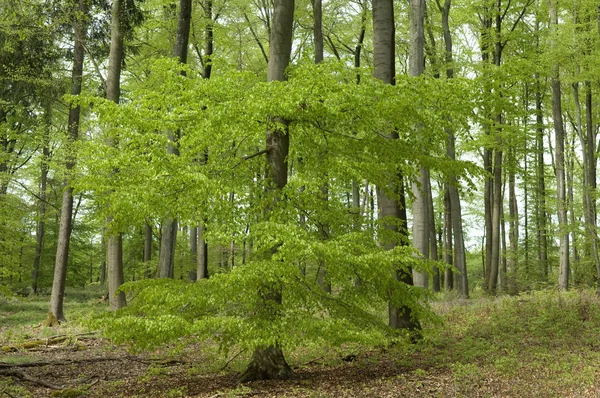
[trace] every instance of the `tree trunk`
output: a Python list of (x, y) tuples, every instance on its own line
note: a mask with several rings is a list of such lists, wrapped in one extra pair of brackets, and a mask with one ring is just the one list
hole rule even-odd
[[(393, 5), (393, 0), (373, 0), (373, 9), (374, 76), (385, 84), (395, 84), (395, 35)], [(402, 234), (405, 238), (407, 225), (403, 177), (398, 171), (395, 181), (389, 181), (393, 194), (388, 196), (383, 187), (377, 187), (377, 197), (379, 213), (378, 218), (382, 220), (382, 228)], [(393, 328), (400, 328), (415, 331), (420, 329), (420, 324), (413, 316), (410, 308), (403, 306), (397, 307), (390, 301), (389, 308), (389, 325)], [(412, 272), (405, 272), (398, 270), (395, 276), (397, 280), (409, 285), (413, 285)], [(392, 250), (397, 243), (387, 241), (381, 245), (387, 250)], [(398, 139), (397, 133), (393, 132), (389, 135), (389, 139)], [(393, 198), (398, 197), (399, 201)]]
[(547, 220), (546, 203), (544, 153), (544, 145), (543, 141), (544, 135), (544, 125), (542, 105), (542, 95), (540, 85), (539, 77), (536, 75), (536, 92), (535, 96), (536, 106), (536, 153), (537, 157), (536, 166), (537, 195), (536, 208), (536, 218), (538, 250), (538, 260), (542, 278), (547, 281), (548, 273), (548, 257)]
[[(589, 219), (588, 226), (591, 239), (591, 254), (596, 266), (597, 280), (597, 289), (596, 294), (600, 297), (600, 264), (599, 239), (597, 229), (597, 216), (596, 195), (597, 181), (596, 183), (597, 168), (596, 164), (597, 160), (596, 151), (596, 135), (593, 120), (593, 112), (592, 89), (590, 80), (585, 82), (586, 90), (586, 131), (588, 170), (588, 175), (587, 179), (588, 183)], [(600, 6), (599, 8), (599, 17), (600, 15)]]
[(205, 228), (203, 224), (199, 224), (198, 229), (198, 244), (197, 271), (197, 281), (209, 278), (208, 265), (208, 246), (204, 237), (205, 232)]
[[(165, 220), (161, 237), (161, 247), (159, 255), (159, 278), (174, 278), (174, 264), (177, 235), (178, 223), (176, 218), (169, 218)], [(192, 0), (180, 0), (175, 44), (174, 45), (173, 54), (181, 64), (187, 63), (189, 38), (191, 22)], [(169, 134), (169, 140), (167, 153), (175, 156), (179, 156), (178, 143), (180, 131), (171, 131)], [(181, 74), (186, 74), (182, 70)]]
[[(122, 0), (114, 0), (112, 5), (111, 28), (111, 41), (109, 57), (108, 73), (106, 82), (107, 86), (107, 99), (118, 104), (120, 100), (120, 82), (123, 52), (123, 30), (124, 6)], [(111, 310), (115, 310), (125, 306), (126, 302), (124, 292), (116, 293), (118, 289), (124, 280), (122, 249), (122, 238), (120, 232), (110, 231), (107, 244), (107, 262), (109, 293), (109, 306)], [(112, 216), (108, 216), (107, 221), (108, 226), (113, 221)], [(113, 141), (112, 145), (117, 145)]]
[[(425, 167), (420, 167), (415, 181), (412, 182), (412, 192), (414, 197), (412, 210), (413, 222), (413, 245), (425, 260), (430, 258), (430, 232), (429, 209), (428, 202), (431, 195), (429, 171)], [(409, 75), (416, 77), (422, 75), (424, 71), (424, 0), (410, 0), (410, 44), (409, 67)], [(419, 286), (424, 288), (428, 288), (428, 276), (427, 272), (421, 272), (413, 271), (413, 277), (415, 286)]]
[(516, 194), (516, 178), (515, 174), (516, 160), (514, 157), (514, 150), (510, 156), (510, 163), (512, 163), (508, 172), (509, 186), (509, 239), (510, 251), (507, 258), (508, 264), (508, 269), (510, 276), (507, 275), (508, 279), (508, 292), (511, 294), (516, 294), (517, 292), (516, 280), (518, 264), (518, 239), (519, 235), (518, 228), (519, 224), (518, 213), (518, 208)]
[(289, 379), (294, 373), (287, 363), (284, 357), (281, 349), (277, 346), (271, 346), (269, 347), (260, 347), (255, 349), (252, 356), (250, 364), (238, 380), (241, 383), (257, 380), (282, 380)]
[[(267, 72), (267, 82), (286, 80), (285, 71), (289, 64), (291, 56), (293, 23), (294, 19), (294, 0), (275, 0), (274, 5)], [(288, 175), (288, 168), (287, 157), (289, 150), (289, 137), (288, 122), (284, 119), (276, 117), (271, 117), (267, 124), (266, 142), (267, 152), (267, 183), (275, 195), (274, 200), (283, 200), (280, 193), (287, 183)], [(281, 348), (277, 344), (267, 347), (256, 347), (249, 365), (241, 377), (240, 381), (249, 381), (269, 378), (286, 379), (292, 376), (293, 372), (285, 360)], [(274, 290), (273, 294), (263, 297), (265, 305), (278, 307), (281, 303), (281, 288), (270, 286), (265, 286), (267, 291)]]
[[(559, 251), (559, 277), (558, 284), (560, 290), (568, 290), (570, 269), (569, 258), (569, 238), (566, 197), (565, 156), (565, 137), (561, 98), (561, 89), (559, 77), (559, 64), (553, 65), (551, 84), (552, 92), (552, 115), (554, 124), (555, 136), (555, 158), (556, 168), (557, 190), (558, 233), (560, 242)], [(549, 0), (549, 7), (550, 21), (554, 26), (558, 25), (558, 16), (556, 8), (556, 0)]]
[[(50, 312), (58, 321), (66, 321), (63, 310), (63, 303), (69, 253), (70, 237), (72, 229), (73, 205), (73, 188), (69, 186), (68, 180), (75, 163), (74, 155), (70, 154), (66, 159), (67, 179), (63, 193), (57, 250), (55, 262), (54, 275), (50, 304)], [(75, 28), (74, 57), (72, 77), (71, 95), (76, 96), (80, 95), (82, 87), (84, 52), (84, 46), (88, 5), (87, 0), (79, 0)], [(69, 110), (68, 131), (68, 142), (70, 149), (78, 138), (80, 119), (80, 107), (71, 105)]]
[(161, 237), (161, 245), (159, 255), (159, 269), (158, 278), (174, 278), (174, 267), (175, 251), (176, 237), (178, 229), (177, 220), (168, 220), (163, 227)]
[(38, 286), (39, 272), (44, 243), (45, 227), (47, 187), (48, 164), (50, 157), (50, 150), (49, 146), (50, 136), (50, 129), (52, 121), (52, 106), (48, 102), (45, 107), (44, 114), (45, 123), (44, 127), (43, 146), (42, 151), (39, 199), (39, 207), (36, 234), (36, 249), (34, 259), (30, 292), (31, 295), (36, 295)]
[(150, 267), (150, 262), (152, 258), (152, 240), (153, 234), (152, 227), (147, 222), (145, 225), (144, 243), (144, 247), (143, 260), (146, 265), (145, 270), (145, 278), (148, 279), (152, 277), (154, 273)]

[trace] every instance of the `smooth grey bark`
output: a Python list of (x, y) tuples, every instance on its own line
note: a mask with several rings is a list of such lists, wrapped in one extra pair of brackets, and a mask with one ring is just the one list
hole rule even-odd
[[(556, 168), (557, 190), (558, 235), (560, 243), (559, 246), (559, 274), (558, 285), (560, 290), (568, 290), (570, 269), (569, 258), (569, 238), (566, 197), (565, 154), (565, 135), (562, 111), (561, 86), (559, 72), (559, 64), (554, 64), (552, 68), (551, 88), (552, 90), (552, 113), (555, 135), (555, 158)], [(550, 20), (554, 30), (558, 24), (557, 0), (549, 0), (548, 4)]]
[[(293, 26), (294, 18), (294, 0), (275, 0), (271, 27), (269, 55), (267, 70), (267, 82), (286, 80), (285, 71), (289, 64), (291, 56)], [(288, 175), (288, 168), (287, 157), (289, 150), (289, 137), (288, 122), (284, 119), (274, 116), (267, 122), (266, 143), (267, 181), (268, 187), (275, 195), (274, 200), (283, 200), (280, 193), (287, 183)], [(250, 362), (244, 373), (240, 377), (239, 381), (244, 382), (262, 379), (289, 379), (294, 373), (287, 363), (280, 347), (275, 344), (270, 346), (260, 346), (255, 348)], [(266, 285), (262, 297), (268, 307), (277, 308), (281, 303), (282, 298), (281, 287)], [(276, 313), (269, 316), (277, 316)]]
[[(458, 182), (456, 176), (451, 175), (447, 187), (447, 198), (444, 199), (447, 204), (448, 218), (450, 224), (447, 231), (449, 247), (452, 252), (452, 263), (458, 271), (458, 273), (453, 280), (451, 273), (447, 271), (446, 282), (457, 289), (460, 297), (469, 298), (467, 267), (466, 262), (466, 251), (464, 240), (461, 203), (458, 188)], [(451, 0), (445, 0), (443, 5), (437, 0), (436, 1), (437, 5), (442, 15), (442, 26), (445, 50), (444, 55), (444, 61), (446, 65), (446, 78), (450, 79), (454, 78), (453, 43), (450, 29), (449, 20), (451, 5)], [(456, 160), (456, 142), (455, 131), (450, 127), (446, 127), (447, 140), (446, 147), (446, 156), (452, 160)]]
[[(593, 97), (591, 84), (590, 80), (585, 82), (586, 92), (586, 97), (585, 101), (586, 107), (586, 132), (588, 169), (587, 172), (589, 215), (588, 227), (591, 238), (591, 254), (596, 265), (597, 281), (597, 286), (596, 295), (600, 297), (600, 267), (599, 238), (597, 228), (597, 207), (596, 203), (597, 187), (597, 180), (596, 182), (597, 170), (596, 137), (595, 127), (593, 119)], [(600, 6), (599, 9), (599, 18), (600, 16)]]
[(178, 224), (176, 219), (170, 219), (166, 221), (162, 228), (159, 257), (158, 278), (174, 278), (174, 266), (175, 252), (176, 238), (178, 230)]
[[(108, 72), (106, 81), (107, 91), (107, 99), (118, 104), (120, 100), (120, 82), (123, 52), (123, 29), (124, 5), (122, 0), (114, 0), (112, 5), (111, 20), (111, 40), (109, 58)], [(124, 282), (122, 238), (120, 232), (109, 231), (107, 242), (107, 261), (109, 300), (109, 308), (113, 311), (126, 306), (126, 300), (125, 295), (122, 291), (117, 294), (118, 289)], [(113, 220), (111, 215), (106, 219), (109, 226)], [(113, 141), (111, 145), (117, 145)]]
[(204, 50), (204, 55), (200, 57), (203, 67), (202, 76), (206, 79), (210, 79), (212, 72), (212, 59), (214, 51), (214, 43), (213, 10), (213, 4), (212, 0), (206, 0), (203, 5), (204, 17), (206, 21), (205, 33)]
[(516, 161), (513, 150), (509, 154), (509, 159), (510, 167), (508, 171), (509, 197), (509, 241), (510, 251), (506, 258), (508, 271), (510, 274), (506, 274), (507, 281), (505, 288), (510, 294), (517, 294), (517, 270), (519, 266), (518, 248), (519, 230), (519, 223), (518, 206), (516, 192), (516, 174), (515, 169), (516, 165)]
[[(591, 87), (586, 86), (586, 130), (584, 133), (583, 122), (583, 118), (579, 94), (579, 82), (573, 83), (573, 94), (576, 110), (576, 127), (580, 143), (582, 156), (583, 178), (582, 191), (583, 189), (583, 204), (585, 227), (585, 234), (588, 254), (591, 258), (599, 279), (600, 277), (600, 259), (598, 256), (598, 237), (596, 225), (596, 209), (594, 196), (595, 192), (595, 164), (596, 160), (595, 149), (595, 135), (593, 127)], [(600, 295), (600, 282), (596, 291)]]
[[(164, 221), (163, 230), (161, 236), (159, 259), (159, 278), (174, 278), (174, 264), (178, 225), (177, 219), (173, 217), (169, 217)], [(180, 0), (179, 7), (176, 36), (173, 51), (173, 55), (182, 64), (187, 63), (189, 39), (191, 24), (192, 0)], [(167, 149), (167, 153), (174, 156), (179, 156), (178, 143), (180, 131), (169, 131), (169, 141)]]
[(39, 197), (38, 218), (36, 232), (36, 248), (34, 258), (32, 273), (32, 279), (30, 289), (30, 295), (36, 295), (37, 293), (40, 266), (44, 244), (46, 208), (48, 167), (48, 163), (50, 159), (50, 150), (49, 146), (50, 136), (50, 128), (52, 121), (52, 107), (49, 102), (45, 104), (44, 115), (44, 126), (42, 156), (40, 167), (40, 180)]
[[(69, 153), (66, 160), (67, 180), (64, 187), (61, 210), (59, 232), (52, 289), (49, 312), (59, 321), (65, 321), (63, 306), (69, 251), (73, 217), (73, 189), (69, 184), (70, 174), (75, 165), (75, 158), (73, 153)], [(71, 95), (76, 96), (80, 95), (82, 89), (85, 37), (86, 33), (88, 8), (87, 0), (79, 0), (76, 15), (74, 48), (71, 89)], [(80, 106), (70, 105), (67, 129), (69, 151), (79, 136), (80, 114)]]
[[(429, 199), (431, 195), (430, 180), (429, 171), (424, 167), (420, 166), (416, 177), (411, 186), (412, 193), (414, 198), (412, 208), (413, 224), (413, 245), (424, 259), (430, 259), (430, 239), (431, 235), (430, 230)], [(424, 47), (425, 43), (424, 26), (424, 22), (425, 0), (410, 0), (410, 38), (409, 61), (409, 75), (416, 77), (422, 75), (424, 71)], [(419, 272), (413, 270), (413, 277), (415, 286), (428, 288), (428, 274), (424, 271)]]
[[(374, 76), (385, 84), (395, 84), (395, 28), (394, 23), (393, 0), (374, 0), (372, 4), (373, 8), (373, 33), (374, 53), (373, 57), (374, 69)], [(399, 170), (387, 186), (377, 186), (377, 192), (378, 218), (382, 220), (382, 228), (401, 234), (405, 239), (407, 235), (407, 221), (403, 177)], [(405, 306), (398, 307), (390, 301), (388, 309), (389, 326), (393, 328), (400, 328), (415, 331), (420, 330), (420, 324), (414, 317), (410, 308)], [(395, 276), (397, 280), (409, 285), (413, 285), (412, 271), (397, 270)], [(381, 246), (388, 251), (396, 246), (396, 241), (384, 241)], [(398, 139), (398, 134), (393, 131), (387, 134), (390, 140)]]

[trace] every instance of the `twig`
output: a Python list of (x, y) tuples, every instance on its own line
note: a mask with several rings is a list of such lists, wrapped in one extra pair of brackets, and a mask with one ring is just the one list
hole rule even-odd
[(227, 368), (230, 363), (236, 358), (244, 352), (245, 352), (245, 349), (243, 349), (239, 352), (229, 360), (226, 363), (226, 364), (219, 370), (222, 371)]
[(316, 363), (319, 360), (324, 358), (324, 356), (322, 356), (317, 358), (316, 358), (300, 364), (296, 365), (296, 367), (304, 366), (312, 363)]

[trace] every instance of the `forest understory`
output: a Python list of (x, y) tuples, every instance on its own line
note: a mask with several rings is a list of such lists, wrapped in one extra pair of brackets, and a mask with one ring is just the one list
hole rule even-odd
[(0, 340), (2, 351), (0, 358), (0, 397), (313, 397), (600, 397), (600, 344), (597, 337), (600, 327), (600, 302), (591, 291), (568, 292), (544, 291), (512, 297), (497, 298), (479, 297), (469, 300), (442, 298), (431, 304), (442, 320), (441, 324), (426, 326), (423, 341), (414, 345), (401, 341), (386, 347), (345, 346), (341, 347), (306, 347), (285, 354), (296, 375), (293, 379), (285, 381), (266, 381), (238, 384), (237, 379), (250, 357), (249, 353), (233, 349), (225, 355), (213, 342), (188, 341), (180, 347), (162, 347), (152, 352), (132, 353), (124, 346), (118, 347), (102, 337), (100, 332), (85, 330), (89, 314), (105, 311), (105, 306), (96, 299), (83, 300), (75, 294), (65, 303), (72, 319), (68, 323), (53, 327), (42, 326), (46, 310), (46, 298), (6, 300), (0, 303)]

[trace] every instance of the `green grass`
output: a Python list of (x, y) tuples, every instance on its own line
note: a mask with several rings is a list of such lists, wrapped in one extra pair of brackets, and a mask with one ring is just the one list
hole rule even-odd
[(64, 301), (64, 311), (67, 322), (59, 328), (51, 328), (42, 326), (43, 321), (47, 318), (50, 296), (18, 297), (0, 299), (0, 345), (11, 344), (17, 344), (29, 339), (52, 337), (59, 334), (77, 333), (86, 330), (85, 323), (92, 315), (108, 310), (106, 303), (98, 303), (98, 299), (105, 291), (97, 286), (93, 285), (87, 288), (67, 288)]
[[(563, 396), (580, 396), (582, 391), (596, 391), (600, 383), (600, 305), (600, 301), (591, 289), (561, 293), (554, 290), (546, 290), (513, 297), (490, 298), (482, 295), (470, 300), (462, 300), (455, 297), (437, 297), (432, 302), (433, 310), (445, 321), (440, 324), (424, 324), (424, 339), (415, 345), (400, 341), (391, 346), (369, 347), (358, 345), (347, 345), (340, 347), (307, 346), (285, 354), (290, 365), (303, 367), (313, 365), (333, 368), (338, 367), (376, 365), (385, 358), (390, 359), (403, 368), (401, 378), (409, 376), (417, 386), (421, 381), (438, 377), (449, 381), (454, 396), (472, 396), (473, 391), (478, 391), (481, 395), (558, 397)], [(85, 331), (85, 324), (91, 315), (107, 311), (107, 304), (97, 302), (103, 291), (97, 288), (67, 291), (65, 313), (69, 322), (56, 329), (39, 326), (46, 317), (49, 297), (11, 299), (0, 303), (0, 344), (16, 344), (28, 339)], [(188, 376), (243, 371), (251, 354), (232, 347), (226, 357), (215, 342), (192, 339), (178, 342), (186, 345), (186, 352), (193, 351), (199, 360), (190, 362), (186, 370)], [(149, 379), (169, 377), (171, 369), (157, 364), (138, 377), (140, 384)], [(158, 359), (168, 357), (174, 346), (157, 348), (153, 355)], [(306, 396), (324, 397), (321, 391), (311, 390), (307, 380), (305, 385), (301, 383), (297, 388), (306, 390)], [(17, 386), (4, 380), (3, 388), (17, 396), (24, 396), (16, 390)], [(11, 361), (18, 363), (31, 360), (25, 354), (11, 357)], [(340, 359), (353, 354), (359, 358), (356, 363), (348, 364)], [(502, 386), (501, 392), (486, 392), (490, 384)], [(176, 385), (172, 396), (180, 396), (183, 391)]]

